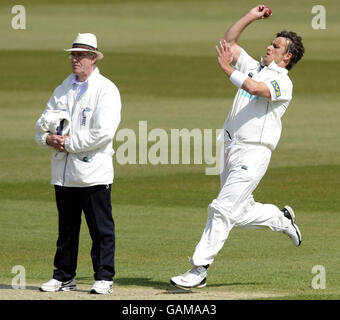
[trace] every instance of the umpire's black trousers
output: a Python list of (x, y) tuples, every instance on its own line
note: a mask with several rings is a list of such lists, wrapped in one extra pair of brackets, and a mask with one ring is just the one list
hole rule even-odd
[(103, 280), (112, 281), (115, 273), (114, 262), (115, 243), (114, 222), (112, 217), (111, 196), (111, 185), (97, 185), (99, 186), (83, 187), (79, 188), (75, 187), (67, 187), (55, 186), (56, 201), (58, 210), (59, 226), (57, 246), (54, 262), (55, 269), (52, 277), (62, 282), (72, 279), (76, 274), (78, 251), (79, 237), (81, 222), (81, 215), (83, 210), (92, 240), (91, 255), (95, 280)]

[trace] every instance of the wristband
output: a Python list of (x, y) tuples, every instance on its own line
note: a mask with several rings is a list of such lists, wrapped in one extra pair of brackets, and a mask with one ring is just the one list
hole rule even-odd
[(236, 86), (239, 88), (241, 88), (244, 82), (247, 78), (248, 76), (246, 74), (239, 72), (241, 71), (236, 70), (231, 74), (230, 79), (230, 81)]

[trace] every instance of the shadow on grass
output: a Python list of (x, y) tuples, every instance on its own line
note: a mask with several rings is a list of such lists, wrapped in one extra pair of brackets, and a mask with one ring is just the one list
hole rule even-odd
[[(15, 288), (11, 285), (5, 284), (0, 284), (0, 290), (6, 289), (21, 290), (32, 290), (39, 291), (43, 294), (45, 293), (40, 290), (40, 286), (36, 286), (28, 285), (24, 287), (26, 288)], [(88, 290), (85, 290), (77, 288), (77, 292), (88, 292)]]
[[(149, 287), (157, 289), (167, 289), (172, 288), (174, 287), (170, 284), (170, 280), (169, 282), (157, 281), (153, 281), (149, 278), (118, 278), (114, 280), (118, 285), (127, 286), (140, 286)], [(255, 286), (267, 284), (268, 283), (260, 282), (230, 282), (232, 283), (227, 283), (211, 284), (207, 285), (210, 287), (214, 287), (235, 286)]]
[[(2, 289), (6, 289), (21, 290), (25, 290), (23, 289), (15, 288), (11, 285), (5, 284), (0, 284), (0, 290)], [(30, 290), (39, 290), (39, 287), (37, 286), (25, 286), (25, 289)]]

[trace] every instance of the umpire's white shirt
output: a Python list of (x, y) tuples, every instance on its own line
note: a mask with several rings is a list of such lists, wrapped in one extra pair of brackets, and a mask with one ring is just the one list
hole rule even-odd
[(292, 90), (293, 86), (288, 74), (288, 70), (284, 68), (279, 67), (273, 62), (268, 66), (263, 67), (260, 63), (251, 57), (243, 49), (235, 66), (237, 70), (248, 75), (254, 80), (265, 83), (271, 91), (271, 99), (264, 98), (251, 95), (242, 89), (239, 89), (236, 95), (231, 109), (223, 127), (227, 130), (231, 137), (239, 141), (250, 143), (258, 143), (267, 146), (269, 149), (274, 150), (279, 140), (281, 133), (281, 118), (287, 108), (289, 103), (292, 98)]
[[(121, 118), (121, 101), (118, 89), (110, 80), (101, 75), (97, 66), (84, 84), (83, 90), (80, 90), (78, 98), (75, 89), (74, 77), (73, 74), (66, 78), (61, 85), (56, 88), (52, 96), (48, 102), (43, 115), (50, 110), (60, 110), (68, 112), (70, 116), (70, 129), (69, 136), (65, 143), (65, 148), (67, 152), (67, 156), (61, 159), (55, 156), (56, 152), (52, 147), (52, 176), (51, 183), (55, 185), (73, 187), (81, 187), (112, 183), (114, 175), (112, 159), (114, 152), (112, 145), (113, 139)], [(41, 133), (37, 128), (36, 135), (36, 140), (41, 146), (46, 146), (46, 135), (49, 133)]]

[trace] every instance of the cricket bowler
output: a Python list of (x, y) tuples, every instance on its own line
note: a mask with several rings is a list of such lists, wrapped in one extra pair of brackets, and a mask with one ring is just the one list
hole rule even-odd
[(218, 59), (218, 64), (228, 78), (238, 89), (228, 116), (224, 124), (224, 161), (221, 176), (221, 189), (217, 197), (208, 206), (207, 222), (201, 238), (195, 249), (191, 260), (192, 268), (184, 274), (170, 278), (170, 282), (175, 286), (186, 289), (206, 287), (207, 271), (227, 239), (231, 230), (236, 227), (253, 229), (267, 227), (274, 231), (278, 231), (288, 235), (294, 246), (300, 246), (302, 240), (301, 233), (295, 222), (295, 213), (291, 207), (286, 206), (281, 210), (273, 204), (263, 204), (255, 201), (252, 194), (266, 172), (270, 161), (271, 155), (278, 143), (281, 133), (281, 118), (287, 109), (292, 97), (293, 86), (287, 72), (301, 59), (305, 51), (301, 37), (294, 32), (280, 31), (268, 46), (265, 53), (260, 62), (254, 59), (242, 48), (238, 44), (238, 40), (244, 29), (257, 20), (267, 19), (272, 16), (270, 8), (263, 5), (258, 5), (241, 18), (228, 29), (225, 35), (216, 48)]

